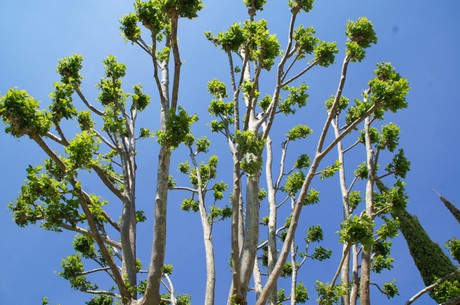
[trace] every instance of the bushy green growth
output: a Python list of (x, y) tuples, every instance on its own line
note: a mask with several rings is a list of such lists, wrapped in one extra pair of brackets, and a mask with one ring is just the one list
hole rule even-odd
[(77, 89), (81, 83), (82, 76), (79, 73), (82, 67), (83, 57), (80, 55), (76, 54), (59, 60), (58, 65), (56, 69), (59, 74), (60, 74), (61, 78), (61, 82), (65, 84), (71, 84)]
[(362, 199), (360, 191), (358, 191), (354, 190), (356, 191), (351, 191), (348, 196), (348, 205), (352, 212), (362, 201)]
[(240, 147), (240, 151), (244, 154), (244, 158), (241, 162), (241, 166), (243, 170), (249, 174), (253, 174), (261, 168), (263, 162), (261, 156), (260, 156), (264, 148), (265, 143), (264, 139), (260, 138), (260, 135), (248, 130), (244, 131), (237, 130), (235, 137), (235, 141)]
[(335, 59), (335, 54), (339, 52), (338, 51), (337, 44), (334, 42), (326, 42), (322, 41), (316, 46), (315, 47), (315, 53), (314, 60), (318, 62), (319, 65), (323, 67), (327, 67), (334, 63)]
[(315, 225), (317, 226), (309, 226), (306, 234), (305, 241), (307, 243), (314, 242), (318, 242), (323, 240), (323, 231), (320, 225)]
[(49, 107), (51, 118), (53, 122), (58, 123), (63, 119), (70, 119), (77, 115), (77, 111), (72, 102), (72, 95), (74, 91), (74, 88), (72, 84), (67, 84), (58, 82), (54, 84), (54, 91), (49, 95), (52, 99), (52, 103)]
[(452, 257), (460, 263), (460, 240), (454, 237), (452, 237), (446, 244), (445, 246), (449, 251)]
[(79, 124), (81, 130), (87, 130), (87, 131), (93, 128), (94, 126), (94, 121), (92, 120), (91, 113), (90, 111), (84, 110), (85, 111), (80, 111), (77, 116), (77, 120)]
[(359, 243), (363, 245), (365, 249), (369, 249), (373, 243), (373, 233), (374, 221), (366, 214), (364, 214), (360, 217), (354, 215), (340, 224), (341, 229), (339, 234), (340, 238), (339, 237), (340, 242), (345, 243)]
[(266, 4), (266, 0), (243, 0), (244, 3), (248, 9), (253, 10), (255, 14), (255, 11), (261, 11), (263, 10), (263, 6)]
[(244, 26), (244, 31), (246, 38), (245, 50), (248, 50), (249, 59), (258, 63), (262, 69), (270, 70), (274, 63), (274, 59), (280, 54), (280, 45), (276, 36), (277, 35), (269, 35), (268, 22), (263, 19), (257, 21), (245, 21)]
[(368, 101), (362, 101), (358, 99), (354, 99), (355, 105), (348, 108), (346, 112), (347, 113), (346, 117), (346, 121), (347, 125), (351, 124), (362, 117), (369, 111), (372, 106), (372, 103)]
[(96, 296), (89, 301), (87, 302), (85, 302), (85, 304), (90, 305), (112, 305), (113, 303), (113, 297), (109, 295), (99, 295), (97, 296)]
[(122, 31), (122, 35), (124, 36), (126, 41), (131, 41), (132, 43), (136, 42), (140, 39), (141, 35), (141, 30), (139, 26), (136, 24), (140, 21), (135, 13), (129, 13), (123, 17), (119, 20), (120, 24), (120, 30)]
[[(371, 144), (379, 143), (380, 145), (381, 141), (381, 135), (377, 128), (373, 127), (370, 127), (369, 130), (369, 135)], [(365, 144), (366, 142), (366, 137), (365, 132), (366, 131), (362, 130), (360, 135), (358, 139), (359, 142)]]
[(89, 290), (94, 290), (98, 287), (90, 283), (82, 273), (84, 272), (84, 267), (80, 256), (76, 255), (72, 255), (74, 256), (69, 256), (65, 259), (62, 260), (61, 265), (64, 271), (59, 272), (59, 275), (70, 282), (72, 288), (83, 292)]
[(348, 40), (346, 44), (347, 48), (346, 54), (350, 57), (351, 61), (356, 62), (356, 61), (360, 62), (365, 58), (365, 53), (364, 49), (370, 47), (371, 44), (377, 44), (377, 37), (372, 24), (366, 17), (361, 17), (356, 21), (348, 21), (346, 27), (346, 35), (348, 36)]
[(208, 82), (208, 92), (213, 95), (217, 98), (220, 99), (228, 97), (225, 84), (217, 79), (215, 79), (213, 80)]
[(334, 175), (340, 168), (341, 164), (339, 160), (336, 160), (334, 164), (326, 168), (320, 172), (320, 178), (321, 180), (325, 180), (327, 178), (334, 176)]
[(380, 237), (384, 239), (391, 238), (393, 238), (397, 236), (400, 225), (400, 221), (397, 219), (392, 219), (388, 217), (384, 216), (380, 217), (384, 220), (384, 224), (383, 224), (377, 229), (376, 234)]
[(297, 159), (295, 162), (294, 167), (295, 168), (300, 169), (304, 169), (309, 167), (310, 165), (310, 157), (306, 154), (301, 154)]
[(288, 4), (291, 9), (291, 11), (297, 12), (301, 10), (302, 10), (305, 12), (309, 12), (313, 7), (314, 0), (289, 0)]
[(209, 150), (210, 144), (211, 144), (210, 140), (207, 139), (206, 136), (205, 136), (198, 138), (195, 143), (196, 147), (197, 153), (202, 153), (200, 152), (207, 153)]
[(267, 193), (265, 189), (261, 188), (260, 188), (258, 192), (258, 200), (261, 201), (265, 199), (267, 195)]
[(291, 263), (292, 262), (287, 262), (284, 266), (280, 276), (284, 278), (286, 278), (291, 276), (293, 271), (293, 267)]
[(305, 179), (305, 175), (302, 171), (298, 171), (293, 173), (286, 179), (285, 187), (284, 185), (284, 191), (288, 193), (291, 197), (294, 197), (300, 189), (301, 189)]
[(399, 144), (399, 128), (396, 124), (392, 123), (388, 123), (390, 124), (387, 124), (382, 127), (381, 138), (379, 142), (378, 148), (381, 149), (387, 149), (391, 152), (393, 152)]
[(321, 246), (319, 246), (315, 248), (314, 252), (311, 256), (312, 259), (322, 261), (328, 259), (332, 256), (332, 251), (328, 249)]
[(132, 108), (138, 110), (138, 111), (142, 111), (149, 105), (150, 101), (150, 96), (142, 92), (142, 85), (138, 84), (133, 86), (133, 94), (131, 95), (132, 101)]
[[(434, 299), (440, 304), (447, 302), (452, 299), (457, 298), (460, 296), (460, 282), (457, 278), (456, 280), (449, 281), (449, 280), (444, 282), (439, 286), (437, 288), (433, 290), (431, 294)], [(435, 278), (435, 280), (439, 280), (439, 278)]]
[(370, 101), (374, 104), (380, 105), (384, 111), (388, 110), (395, 112), (398, 110), (406, 108), (408, 104), (406, 100), (406, 96), (410, 89), (407, 79), (401, 77), (399, 73), (396, 72), (393, 66), (389, 63), (379, 63), (376, 70), (374, 72), (375, 77), (368, 82), (371, 90)]
[(165, 145), (174, 149), (178, 147), (186, 138), (188, 134), (190, 134), (191, 125), (199, 119), (195, 114), (190, 116), (187, 113), (182, 107), (178, 107), (178, 112), (177, 114), (171, 110), (169, 118), (166, 122), (166, 130), (161, 130), (157, 131), (157, 140), (160, 145)]
[(368, 171), (367, 164), (364, 162), (362, 162), (354, 172), (354, 175), (360, 179), (367, 179), (369, 174), (368, 175)]
[(312, 129), (305, 125), (298, 125), (294, 127), (286, 134), (286, 138), (290, 141), (294, 141), (300, 139), (304, 139), (312, 133)]
[(309, 300), (309, 297), (308, 292), (303, 282), (298, 282), (295, 288), (295, 296), (296, 302), (299, 304), (303, 304), (307, 302), (305, 301)]
[(317, 279), (315, 288), (318, 294), (318, 297), (317, 302), (320, 304), (325, 305), (329, 305), (338, 304), (341, 297), (345, 295), (346, 295), (347, 291), (348, 288), (341, 285), (334, 286), (331, 290), (330, 286), (331, 287), (329, 283), (324, 283), (320, 281), (319, 282)]
[(75, 250), (85, 258), (92, 259), (96, 258), (97, 254), (96, 255), (96, 250), (94, 246), (94, 239), (88, 236), (80, 235), (76, 235), (73, 242), (72, 243)]
[(308, 89), (308, 87), (304, 82), (297, 87), (295, 86), (287, 87), (289, 86), (283, 87), (283, 91), (284, 90), (289, 92), (288, 97), (282, 102), (278, 106), (280, 111), (286, 115), (291, 114), (295, 114), (296, 110), (294, 107), (300, 108), (304, 107), (309, 96), (306, 92)]
[[(343, 96), (340, 96), (340, 97), (336, 111), (336, 114), (339, 114), (348, 107), (349, 103), (349, 99)], [(331, 111), (333, 104), (334, 103), (336, 98), (333, 96), (331, 96), (325, 103), (326, 109), (329, 111), (327, 112)]]
[(405, 178), (407, 173), (410, 169), (410, 162), (405, 156), (404, 151), (403, 149), (399, 149), (398, 153), (393, 156), (392, 162), (387, 165), (386, 167), (386, 171), (394, 173), (394, 176), (397, 177)]
[(388, 282), (383, 285), (382, 289), (384, 293), (387, 297), (389, 299), (393, 298), (397, 295), (399, 295), (399, 291), (396, 285), (396, 282), (393, 280), (392, 282)]
[(272, 101), (272, 97), (268, 94), (261, 99), (258, 102), (259, 107), (263, 110), (261, 111), (267, 111)]
[(318, 191), (314, 189), (310, 188), (306, 195), (305, 199), (303, 203), (305, 205), (310, 205), (318, 203), (320, 199), (319, 196), (319, 191)]
[(152, 132), (147, 128), (140, 128), (139, 134), (139, 138), (144, 139), (152, 137)]
[(315, 49), (315, 46), (319, 43), (319, 39), (314, 36), (315, 32), (314, 28), (310, 26), (306, 28), (302, 24), (293, 32), (293, 38), (295, 41), (295, 47), (301, 59), (307, 54), (311, 54)]
[(72, 139), (66, 147), (65, 150), (68, 155), (68, 159), (69, 167), (73, 169), (81, 168), (84, 169), (90, 169), (96, 162), (93, 157), (97, 152), (99, 148), (100, 140), (99, 138), (95, 137), (95, 135), (87, 131), (82, 131), (82, 133), (76, 135), (74, 139)]
[(5, 132), (10, 134), (15, 137), (19, 138), (24, 135), (35, 136), (45, 136), (51, 127), (51, 116), (48, 112), (39, 110), (39, 102), (32, 97), (24, 90), (19, 90), (15, 88), (10, 88), (4, 96), (0, 98), (0, 115), (2, 118), (4, 124), (6, 125)]
[(199, 202), (196, 201), (192, 198), (187, 198), (183, 200), (181, 205), (181, 209), (188, 212), (191, 210), (196, 213), (199, 209)]
[(136, 223), (141, 223), (146, 221), (147, 219), (146, 215), (145, 217), (145, 212), (141, 210), (137, 210), (139, 211), (136, 211)]
[(394, 259), (389, 256), (377, 255), (372, 258), (371, 265), (371, 270), (377, 273), (381, 273), (384, 270), (391, 270), (393, 267), (392, 262), (393, 264)]
[(221, 46), (221, 48), (227, 52), (237, 52), (242, 47), (246, 40), (246, 38), (243, 29), (240, 24), (234, 22), (229, 28), (227, 32), (220, 32), (216, 37), (212, 36), (210, 32), (205, 32), (205, 37), (212, 42), (217, 46)]
[(171, 275), (173, 271), (173, 265), (169, 264), (165, 265), (163, 267), (163, 274)]
[(228, 189), (228, 184), (227, 184), (222, 181), (214, 184), (212, 188), (214, 194), (214, 198), (217, 202), (217, 200), (222, 200), (223, 198), (223, 192)]

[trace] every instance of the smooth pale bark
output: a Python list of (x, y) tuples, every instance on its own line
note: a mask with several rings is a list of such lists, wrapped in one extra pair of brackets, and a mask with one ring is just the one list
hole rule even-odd
[(166, 228), (167, 206), (170, 159), (171, 153), (169, 148), (163, 145), (160, 150), (158, 165), (156, 193), (155, 197), (154, 220), (154, 234), (152, 248), (152, 253), (147, 280), (147, 285), (145, 295), (139, 302), (140, 305), (153, 305), (160, 304), (161, 297), (160, 292), (160, 287), (163, 270), (165, 256), (166, 242)]
[[(374, 198), (375, 170), (376, 170), (374, 157), (374, 153), (370, 136), (370, 127), (371, 121), (369, 117), (367, 117), (364, 124), (365, 126), (364, 132), (365, 134), (365, 141), (367, 161), (366, 160), (369, 176), (366, 185), (366, 196), (365, 200), (366, 206), (366, 212), (369, 217), (373, 220), (374, 214), (374, 210), (373, 206)], [(361, 266), (360, 287), (360, 305), (370, 305), (370, 287), (371, 255), (371, 250), (364, 247), (362, 254)]]

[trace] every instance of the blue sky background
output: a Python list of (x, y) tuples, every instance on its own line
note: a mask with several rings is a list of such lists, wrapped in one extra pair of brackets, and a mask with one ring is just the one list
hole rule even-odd
[[(323, 101), (335, 92), (343, 56), (346, 20), (367, 16), (374, 24), (380, 42), (369, 50), (363, 63), (350, 65), (348, 82), (344, 94), (351, 98), (358, 97), (370, 78), (377, 62), (390, 61), (402, 75), (408, 78), (412, 88), (408, 97), (409, 108), (386, 118), (401, 126), (401, 144), (412, 164), (412, 169), (406, 180), (410, 200), (408, 210), (418, 217), (432, 238), (442, 245), (455, 234), (459, 238), (459, 225), (431, 190), (436, 189), (460, 207), (458, 114), (460, 110), (460, 99), (457, 92), (460, 81), (460, 35), (459, 1), (452, 0), (436, 3), (425, 1), (368, 1), (360, 0), (340, 1), (316, 1), (314, 11), (298, 20), (306, 26), (313, 25), (320, 39), (337, 42), (341, 51), (334, 66), (329, 69), (318, 69), (304, 78), (311, 89), (309, 105), (300, 117), (319, 132), (319, 122), (324, 118)], [(95, 85), (103, 74), (102, 60), (111, 53), (128, 66), (126, 82), (127, 88), (136, 83), (143, 83), (153, 100), (150, 110), (143, 115), (138, 125), (154, 129), (158, 127), (156, 97), (152, 80), (150, 63), (141, 50), (122, 41), (117, 20), (132, 9), (131, 1), (111, 0), (88, 1), (51, 0), (35, 1), (30, 0), (0, 2), (0, 96), (12, 86), (24, 89), (47, 106), (54, 82), (58, 80), (55, 70), (57, 59), (77, 53), (84, 56), (83, 90), (92, 101), (98, 96)], [(0, 269), (0, 303), (20, 305), (40, 304), (41, 297), (48, 296), (53, 303), (65, 305), (83, 304), (89, 297), (70, 289), (69, 284), (57, 275), (62, 257), (72, 254), (71, 233), (54, 234), (34, 227), (18, 228), (12, 221), (6, 204), (16, 198), (25, 177), (27, 164), (38, 165), (44, 157), (28, 139), (17, 140), (0, 130), (0, 226), (1, 230)], [(209, 30), (215, 34), (236, 21), (243, 21), (245, 17), (242, 0), (205, 1), (206, 7), (195, 21), (184, 21), (180, 24), (182, 56), (184, 61), (181, 94), (183, 106), (201, 118), (195, 129), (198, 135), (206, 134), (216, 141), (210, 153), (221, 153), (227, 150), (224, 142), (207, 131), (207, 105), (210, 99), (206, 91), (206, 82), (216, 77), (226, 77), (226, 56), (206, 41), (202, 33)], [(172, 193), (170, 201), (167, 261), (175, 266), (174, 281), (177, 291), (193, 294), (192, 304), (202, 304), (204, 287), (204, 253), (198, 216), (180, 211), (181, 193)], [(375, 281), (396, 279), (401, 294), (395, 302), (376, 297), (378, 304), (402, 303), (424, 287), (401, 236), (394, 240), (392, 253), (395, 258), (394, 269), (377, 277)], [(321, 204), (303, 211), (302, 220), (305, 226), (321, 223), (325, 225), (325, 234), (329, 248), (340, 249), (336, 233), (341, 213), (337, 179), (325, 183)], [(153, 140), (139, 144), (139, 170), (138, 205), (145, 207), (146, 215), (151, 215), (157, 145)], [(227, 296), (228, 288), (229, 222), (216, 224), (214, 234), (219, 266), (217, 304)], [(271, 0), (261, 16), (268, 19), (284, 46), (288, 14), (286, 2)], [(306, 265), (300, 272), (307, 284), (311, 284), (310, 272), (329, 282), (337, 265), (338, 250), (330, 263)], [(150, 253), (151, 223), (140, 225), (138, 254), (146, 266)], [(186, 158), (185, 150), (179, 148), (173, 159), (172, 172), (179, 177), (174, 165)], [(436, 304), (430, 299), (425, 297), (417, 304)], [(221, 168), (221, 179), (229, 178), (228, 170)], [(282, 136), (286, 131), (284, 125), (273, 132)], [(99, 192), (98, 186), (94, 185), (90, 191)], [(312, 152), (312, 145), (305, 148)], [(310, 286), (312, 297), (314, 289)]]

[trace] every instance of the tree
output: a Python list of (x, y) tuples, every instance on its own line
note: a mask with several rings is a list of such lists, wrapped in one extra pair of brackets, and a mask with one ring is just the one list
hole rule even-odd
[[(231, 156), (232, 180), (228, 183), (217, 181), (219, 158), (205, 155), (216, 151), (207, 138), (192, 136), (191, 129), (197, 118), (180, 106), (181, 59), (178, 41), (178, 28), (180, 18), (195, 18), (202, 7), (201, 1), (135, 1), (134, 12), (121, 18), (121, 29), (126, 40), (142, 49), (151, 61), (160, 109), (160, 126), (156, 136), (160, 149), (155, 190), (154, 235), (151, 258), (146, 278), (136, 255), (136, 227), (146, 217), (136, 205), (136, 141), (152, 136), (150, 129), (137, 129), (136, 118), (148, 106), (150, 99), (139, 84), (133, 87), (131, 93), (125, 93), (122, 83), (126, 67), (111, 56), (104, 61), (106, 75), (99, 84), (98, 106), (94, 106), (81, 90), (82, 56), (74, 55), (61, 60), (57, 69), (61, 77), (52, 94), (52, 101), (47, 110), (41, 110), (38, 102), (25, 91), (13, 88), (1, 98), (0, 111), (7, 132), (16, 137), (29, 136), (48, 156), (43, 165), (28, 168), (26, 182), (18, 199), (10, 205), (17, 224), (23, 226), (39, 222), (43, 228), (54, 231), (67, 230), (78, 232), (73, 244), (77, 253), (63, 260), (61, 274), (75, 289), (96, 295), (89, 304), (111, 304), (114, 298), (125, 304), (186, 304), (190, 297), (177, 295), (170, 279), (171, 267), (165, 264), (167, 192), (175, 189), (188, 191), (191, 195), (183, 201), (182, 209), (199, 212), (206, 253), (206, 305), (215, 303), (215, 263), (212, 229), (216, 221), (231, 218), (231, 258), (232, 282), (227, 303), (246, 304), (253, 280), (258, 304), (277, 304), (288, 300), (293, 304), (304, 302), (308, 297), (304, 283), (298, 282), (298, 271), (308, 258), (322, 260), (330, 256), (330, 250), (319, 246), (311, 253), (310, 246), (322, 239), (322, 227), (310, 227), (305, 233), (298, 229), (300, 215), (304, 207), (320, 202), (319, 193), (311, 187), (313, 179), (318, 176), (323, 180), (340, 171), (344, 217), (339, 237), (344, 249), (337, 273), (329, 284), (318, 282), (316, 288), (321, 304), (332, 304), (341, 298), (349, 304), (356, 304), (359, 289), (362, 304), (370, 304), (370, 271), (391, 267), (388, 238), (395, 236), (396, 224), (383, 216), (406, 204), (403, 182), (396, 180), (392, 189), (376, 193), (373, 186), (384, 176), (404, 177), (408, 167), (403, 150), (399, 150), (385, 168), (386, 174), (378, 174), (378, 155), (385, 150), (393, 153), (397, 146), (397, 126), (390, 124), (378, 131), (370, 125), (382, 119), (386, 111), (394, 112), (407, 106), (405, 97), (409, 89), (407, 81), (388, 63), (379, 64), (361, 97), (352, 104), (342, 94), (347, 78), (348, 65), (364, 60), (366, 49), (378, 41), (371, 22), (364, 17), (347, 23), (345, 53), (337, 90), (326, 103), (325, 118), (316, 139), (312, 140), (313, 154), (287, 157), (289, 147), (309, 136), (313, 130), (301, 121), (280, 140), (271, 136), (275, 127), (284, 115), (292, 118), (306, 107), (308, 86), (301, 81), (311, 69), (333, 65), (338, 48), (337, 43), (320, 41), (312, 27), (298, 25), (298, 17), (312, 9), (313, 1), (289, 1), (288, 8), (291, 14), (286, 45), (282, 46), (277, 37), (269, 32), (268, 22), (257, 18), (266, 1), (244, 1), (249, 16), (245, 22), (232, 24), (227, 31), (205, 34), (208, 40), (219, 48), (228, 59), (228, 78), (208, 81), (208, 90), (213, 97), (208, 110), (215, 118), (210, 124), (211, 130), (222, 135), (229, 147)], [(353, 176), (363, 180), (365, 209), (358, 213), (360, 195), (345, 184), (344, 143), (362, 123), (364, 127), (357, 141), (365, 146), (366, 159)], [(179, 164), (179, 171), (189, 177), (190, 186), (182, 186), (170, 177), (171, 155), (181, 144), (188, 148), (190, 158)], [(94, 173), (114, 196), (110, 203), (85, 189), (87, 172)], [(96, 272), (106, 273), (116, 287), (104, 289), (89, 279)], [(73, 140), (67, 136), (77, 129), (67, 130), (64, 121), (77, 118), (79, 130)], [(104, 207), (121, 202), (120, 223)], [(223, 199), (227, 188), (231, 188), (230, 207), (220, 207), (217, 202)], [(338, 147), (338, 161), (327, 167), (322, 164)], [(352, 265), (353, 278), (349, 282), (348, 257), (356, 261), (361, 253), (361, 262)], [(280, 286), (280, 277), (290, 277), (290, 293)], [(88, 110), (79, 110), (72, 101), (77, 95)], [(305, 251), (299, 251), (297, 236), (303, 233)], [(262, 203), (268, 205), (268, 218), (261, 219)], [(390, 284), (383, 287), (390, 296), (398, 291)], [(279, 170), (272, 165), (279, 153), (281, 157)], [(378, 217), (383, 220), (382, 227), (373, 230)], [(290, 214), (282, 226), (279, 220), (282, 214)], [(92, 269), (85, 268), (87, 259), (97, 266)], [(276, 152), (273, 142), (281, 144), (281, 152)], [(342, 284), (336, 283), (341, 270)], [(163, 277), (166, 290), (160, 288)]]

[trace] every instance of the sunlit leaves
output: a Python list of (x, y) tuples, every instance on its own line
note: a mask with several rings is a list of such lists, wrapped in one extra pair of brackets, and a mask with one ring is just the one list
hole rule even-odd
[(79, 73), (82, 67), (83, 57), (80, 55), (76, 54), (59, 60), (57, 68), (57, 72), (61, 75), (61, 82), (65, 84), (69, 84), (75, 87), (80, 87), (82, 77)]
[(340, 297), (346, 295), (347, 291), (348, 288), (341, 285), (338, 285), (333, 287), (332, 288), (330, 284), (321, 282), (317, 280), (315, 288), (318, 294), (318, 298), (317, 301), (319, 304), (326, 305), (330, 305), (337, 304), (339, 301)]
[(296, 194), (301, 188), (304, 182), (305, 178), (305, 174), (301, 171), (297, 171), (290, 175), (286, 180), (285, 186), (284, 187), (284, 191), (288, 193), (291, 197), (296, 195)]
[(295, 162), (294, 167), (298, 169), (308, 168), (310, 165), (310, 157), (306, 154), (301, 154), (297, 159)]
[(313, 132), (312, 131), (308, 126), (302, 125), (298, 125), (294, 127), (286, 134), (286, 138), (290, 141), (294, 141), (300, 139), (304, 139), (309, 135)]
[(387, 165), (386, 167), (386, 171), (394, 173), (395, 177), (398, 177), (405, 178), (405, 177), (407, 173), (410, 169), (410, 163), (405, 156), (404, 151), (403, 149), (399, 149), (398, 153), (393, 156), (392, 162)]
[(3, 122), (6, 126), (5, 131), (15, 137), (20, 137), (24, 135), (32, 136), (36, 135), (45, 136), (51, 126), (50, 114), (48, 112), (39, 110), (39, 102), (31, 96), (24, 90), (19, 90), (15, 88), (11, 88), (4, 96), (0, 98), (0, 115), (3, 120)]
[(330, 166), (326, 168), (320, 172), (320, 179), (323, 180), (330, 177), (334, 176), (334, 175), (339, 169), (341, 165), (340, 161), (338, 160), (336, 160), (333, 165)]
[(94, 239), (90, 237), (82, 235), (76, 235), (73, 242), (72, 243), (74, 247), (75, 250), (79, 253), (85, 258), (90, 258), (88, 259), (94, 258), (97, 256), (95, 247), (94, 246)]
[(59, 83), (54, 83), (54, 91), (50, 95), (52, 102), (50, 106), (50, 111), (53, 122), (60, 122), (61, 118), (70, 119), (77, 114), (77, 110), (72, 103), (72, 96), (74, 89), (71, 84)]
[(138, 41), (141, 36), (141, 30), (139, 26), (137, 24), (139, 21), (137, 15), (134, 13), (129, 13), (119, 20), (120, 22), (120, 28), (122, 32), (122, 34), (125, 38), (127, 40), (134, 42)]
[(208, 82), (208, 89), (209, 93), (213, 95), (217, 98), (223, 98), (227, 97), (227, 92), (225, 84), (217, 79), (215, 79), (213, 80)]
[(191, 125), (198, 120), (197, 115), (188, 115), (186, 111), (181, 107), (178, 108), (178, 113), (170, 112), (170, 116), (166, 123), (166, 130), (157, 131), (157, 139), (158, 143), (162, 145), (166, 145), (174, 149), (175, 148), (184, 141), (186, 137), (190, 132)]
[(291, 10), (296, 11), (302, 10), (306, 12), (309, 12), (313, 7), (314, 0), (289, 0), (288, 4), (291, 9)]
[(304, 57), (306, 54), (310, 54), (315, 50), (315, 46), (319, 43), (319, 39), (314, 36), (315, 32), (315, 30), (311, 26), (307, 28), (306, 28), (302, 25), (301, 24), (294, 32), (293, 37), (296, 42), (295, 47), (300, 57)]
[(69, 256), (65, 259), (62, 260), (61, 266), (63, 271), (59, 272), (59, 275), (70, 282), (72, 288), (81, 291), (85, 291), (90, 290), (97, 289), (97, 287), (90, 283), (83, 274), (84, 270), (84, 267), (80, 256), (76, 255), (72, 256)]
[(370, 100), (375, 104), (382, 105), (383, 110), (388, 110), (395, 112), (400, 109), (406, 108), (408, 104), (406, 100), (406, 96), (410, 88), (407, 79), (402, 77), (398, 74), (390, 63), (379, 63), (374, 73), (375, 76), (369, 83), (371, 90)]
[(386, 283), (385, 283), (382, 288), (382, 289), (384, 293), (387, 297), (389, 299), (393, 298), (397, 295), (399, 295), (399, 291), (396, 285), (396, 282), (394, 281)]
[(346, 28), (346, 35), (348, 36), (348, 40), (346, 44), (347, 48), (346, 55), (354, 62), (360, 62), (364, 59), (365, 55), (364, 49), (370, 47), (371, 44), (377, 43), (377, 37), (372, 24), (366, 17), (362, 17), (355, 21), (348, 21)]
[(319, 191), (315, 190), (316, 189), (310, 188), (305, 197), (304, 203), (302, 204), (306, 205), (310, 205), (318, 203), (320, 200), (319, 195)]
[(334, 63), (335, 59), (335, 54), (339, 52), (338, 51), (337, 44), (334, 42), (327, 42), (321, 41), (316, 47), (315, 45), (314, 53), (315, 51), (314, 60), (318, 62), (319, 65), (323, 67), (327, 67)]
[(92, 167), (95, 163), (93, 159), (93, 155), (98, 151), (100, 140), (91, 133), (84, 130), (81, 134), (77, 134), (75, 138), (70, 141), (68, 146), (64, 149), (69, 156), (69, 164), (71, 168), (83, 168), (88, 169)]
[(456, 239), (458, 238), (453, 237), (447, 242), (445, 247), (448, 249), (452, 257), (456, 260), (460, 262), (460, 240)]
[(142, 85), (138, 84), (133, 86), (133, 94), (131, 95), (132, 101), (132, 108), (133, 108), (139, 111), (142, 111), (149, 105), (150, 101), (150, 97), (146, 94), (142, 92)]
[(373, 233), (374, 221), (366, 214), (364, 214), (360, 217), (355, 215), (344, 221), (340, 226), (341, 227), (340, 234), (340, 241), (344, 243), (360, 243), (366, 248), (370, 248), (373, 242)]
[(279, 111), (285, 114), (295, 114), (296, 110), (294, 107), (300, 108), (304, 107), (309, 96), (306, 92), (308, 90), (308, 86), (303, 83), (296, 87), (295, 86), (289, 87), (284, 87), (283, 90), (289, 91), (288, 97), (284, 101), (279, 104)]

